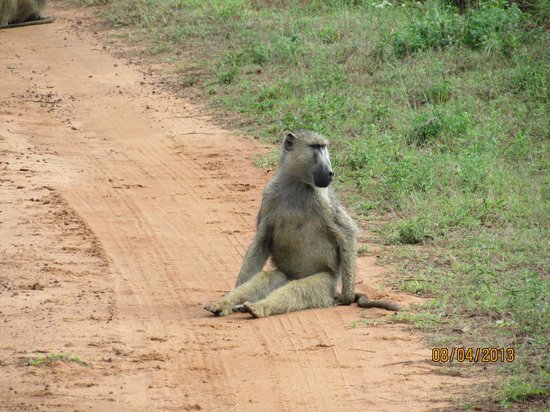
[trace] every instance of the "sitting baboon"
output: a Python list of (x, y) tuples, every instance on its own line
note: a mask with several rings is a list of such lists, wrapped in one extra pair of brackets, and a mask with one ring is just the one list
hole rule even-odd
[[(254, 317), (260, 317), (312, 308), (328, 307), (337, 304), (350, 304), (363, 296), (354, 294), (356, 251), (355, 239), (357, 230), (355, 223), (337, 200), (330, 186), (334, 176), (325, 138), (310, 130), (287, 134), (283, 144), (279, 170), (264, 190), (261, 207), (257, 219), (256, 235), (246, 254), (234, 290), (218, 302), (204, 304), (205, 309), (219, 316), (223, 316), (235, 311), (248, 312)], [(270, 255), (277, 270), (262, 271), (263, 266)], [(337, 283), (341, 279), (343, 292), (337, 293)]]
[(45, 18), (42, 15), (48, 0), (0, 0), (0, 28), (7, 28), (38, 24), (49, 23), (55, 20), (54, 16)]

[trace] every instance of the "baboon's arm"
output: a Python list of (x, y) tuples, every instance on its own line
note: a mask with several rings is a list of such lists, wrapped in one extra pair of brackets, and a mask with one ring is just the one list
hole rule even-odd
[(349, 241), (347, 242), (343, 242), (339, 249), (340, 253), (340, 264), (338, 268), (338, 271), (341, 277), (342, 283), (342, 292), (340, 295), (340, 299), (339, 303), (349, 305), (355, 301), (355, 283), (356, 251), (354, 243), (353, 241), (351, 245)]
[(242, 267), (238, 276), (235, 288), (249, 280), (252, 276), (261, 271), (270, 253), (270, 232), (265, 222), (259, 221), (255, 237), (248, 249), (245, 255)]
[(348, 305), (354, 302), (355, 298), (355, 294), (354, 290), (355, 286), (356, 260), (357, 253), (356, 250), (355, 236), (357, 229), (350, 217), (346, 214), (341, 212), (336, 215), (335, 221), (331, 225), (332, 231), (337, 243), (339, 255), (339, 265), (337, 269), (337, 275), (339, 275), (342, 281), (342, 292), (339, 297), (339, 303)]

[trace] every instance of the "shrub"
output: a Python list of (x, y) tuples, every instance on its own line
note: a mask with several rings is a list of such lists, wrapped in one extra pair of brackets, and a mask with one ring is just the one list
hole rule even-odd
[(438, 6), (434, 4), (425, 6), (425, 13), (417, 18), (411, 18), (407, 24), (393, 35), (392, 42), (393, 50), (398, 57), (424, 50), (440, 48), (442, 49), (457, 45), (459, 43), (462, 29), (462, 21), (459, 15), (449, 6)]
[(509, 7), (504, 1), (488, 1), (481, 4), (479, 8), (473, 8), (468, 11), (465, 20), (463, 39), (464, 44), (474, 49), (484, 48), (488, 51), (495, 49), (499, 51), (506, 52), (517, 47), (519, 43), (519, 29), (521, 13), (516, 4), (511, 4)]

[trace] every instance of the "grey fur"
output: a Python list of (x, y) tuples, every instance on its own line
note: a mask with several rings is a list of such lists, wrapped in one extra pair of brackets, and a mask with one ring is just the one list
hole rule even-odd
[(11, 27), (30, 24), (38, 24), (53, 21), (53, 18), (43, 18), (42, 14), (46, 6), (47, 0), (0, 0), (0, 28)]
[[(337, 199), (330, 185), (333, 177), (332, 167), (326, 147), (328, 143), (324, 137), (311, 131), (299, 131), (287, 135), (283, 144), (280, 166), (276, 174), (264, 190), (262, 203), (257, 219), (256, 235), (246, 254), (234, 290), (218, 302), (205, 304), (203, 308), (217, 315), (224, 316), (234, 311), (249, 312), (254, 318), (306, 309), (332, 306), (336, 303), (351, 305), (355, 300), (356, 225)], [(273, 271), (261, 271), (269, 255), (277, 269)], [(337, 293), (337, 283), (341, 279), (343, 292)]]

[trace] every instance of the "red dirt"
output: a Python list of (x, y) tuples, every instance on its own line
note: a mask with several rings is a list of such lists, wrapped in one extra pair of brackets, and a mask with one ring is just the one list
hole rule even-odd
[[(54, 24), (0, 31), (0, 410), (134, 410), (426, 410), (447, 407), (466, 379), (442, 375), (430, 361), (430, 348), (405, 325), (385, 324), (352, 327), (362, 314), (368, 319), (385, 319), (389, 313), (375, 309), (363, 311), (354, 306), (306, 311), (257, 320), (241, 314), (216, 319), (200, 305), (225, 294), (234, 284), (247, 245), (252, 237), (261, 191), (270, 175), (252, 165), (251, 156), (267, 150), (254, 141), (217, 126), (189, 103), (157, 88), (149, 75), (104, 51), (101, 38), (76, 24), (79, 12), (61, 9), (53, 3), (49, 10), (58, 17)], [(415, 298), (379, 288), (383, 269), (372, 255), (358, 260), (358, 288), (376, 298), (390, 298), (408, 306)], [(37, 353), (76, 354), (87, 364), (58, 362), (48, 366), (25, 366), (25, 360)]]

